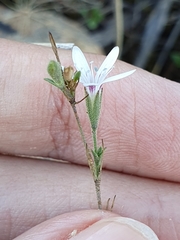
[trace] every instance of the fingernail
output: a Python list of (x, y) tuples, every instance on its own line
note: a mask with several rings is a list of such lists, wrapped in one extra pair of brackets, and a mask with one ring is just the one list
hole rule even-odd
[(97, 222), (82, 231), (73, 238), (73, 240), (85, 240), (83, 239), (90, 240), (107, 240), (111, 239), (116, 240), (124, 239), (129, 240), (158, 240), (158, 239), (156, 235), (149, 227), (142, 223), (135, 220), (128, 218), (118, 217), (114, 217), (112, 218), (104, 219)]

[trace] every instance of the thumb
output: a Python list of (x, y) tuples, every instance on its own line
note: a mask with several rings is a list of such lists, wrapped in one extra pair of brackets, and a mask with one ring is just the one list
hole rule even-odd
[(48, 220), (30, 229), (13, 240), (23, 240), (27, 239), (32, 240), (44, 240), (57, 239), (62, 240), (66, 239), (81, 240), (89, 239), (94, 240), (107, 240), (111, 239), (115, 240), (119, 239), (134, 240), (159, 240), (155, 234), (149, 227), (144, 224), (129, 218), (120, 217), (115, 214), (111, 212), (95, 210), (82, 210), (84, 211), (79, 211), (67, 213), (58, 216)]
[(109, 218), (101, 220), (95, 223), (89, 227), (82, 231), (80, 233), (73, 237), (73, 240), (82, 240), (86, 239), (99, 240), (107, 240), (111, 239), (116, 240), (120, 240), (124, 239), (129, 240), (158, 240), (158, 238), (152, 230), (146, 225), (138, 221), (129, 218), (119, 217), (111, 217), (113, 218)]

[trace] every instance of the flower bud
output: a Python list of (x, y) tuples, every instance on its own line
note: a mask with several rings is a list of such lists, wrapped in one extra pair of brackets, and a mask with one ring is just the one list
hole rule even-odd
[(72, 81), (74, 75), (74, 71), (73, 67), (69, 66), (70, 67), (65, 67), (63, 73), (64, 80), (67, 82)]

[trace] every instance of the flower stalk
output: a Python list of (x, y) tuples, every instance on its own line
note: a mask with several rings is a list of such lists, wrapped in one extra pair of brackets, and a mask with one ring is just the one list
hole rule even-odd
[[(90, 122), (92, 133), (93, 144), (93, 148), (91, 151), (91, 159), (90, 163), (94, 166), (92, 168), (90, 167), (95, 185), (97, 199), (98, 205), (98, 209), (102, 209), (101, 192), (100, 184), (101, 182), (102, 161), (102, 158), (104, 150), (105, 150), (103, 146), (99, 147), (98, 146), (97, 136), (97, 132), (100, 114), (102, 97), (102, 90), (100, 90), (95, 94), (96, 95), (92, 97), (89, 95), (87, 96), (86, 101), (86, 106), (87, 112)], [(86, 89), (85, 88), (85, 93), (87, 93)]]
[[(45, 78), (46, 81), (59, 88), (70, 103), (74, 113), (78, 126), (84, 146), (86, 151), (86, 155), (89, 167), (92, 174), (95, 186), (98, 206), (99, 209), (102, 209), (101, 190), (101, 176), (103, 161), (103, 157), (105, 149), (103, 141), (100, 147), (98, 143), (97, 133), (98, 127), (101, 108), (102, 98), (102, 85), (105, 83), (121, 79), (132, 74), (136, 71), (133, 70), (110, 77), (107, 77), (112, 70), (114, 64), (117, 59), (119, 52), (119, 47), (114, 47), (103, 62), (99, 69), (93, 69), (93, 62), (90, 62), (90, 68), (84, 55), (80, 49), (76, 46), (73, 47), (72, 52), (72, 57), (76, 71), (71, 66), (64, 68), (61, 64), (57, 49), (55, 42), (51, 33), (49, 33), (50, 41), (57, 61), (50, 60), (47, 70), (52, 79)], [(93, 145), (92, 149), (89, 148), (84, 134), (78, 113), (75, 105), (85, 99), (86, 101), (86, 108), (90, 123), (92, 134), (92, 139)], [(85, 89), (85, 97), (80, 101), (76, 103), (75, 97), (76, 89), (80, 81), (83, 84)]]
[(104, 144), (98, 148), (97, 135), (97, 131), (99, 120), (101, 107), (102, 97), (102, 85), (105, 83), (121, 79), (132, 74), (136, 70), (133, 70), (110, 77), (107, 77), (113, 68), (114, 63), (117, 59), (119, 52), (119, 47), (114, 47), (108, 55), (98, 70), (93, 68), (93, 62), (90, 62), (90, 68), (84, 55), (80, 49), (76, 46), (74, 46), (72, 51), (72, 55), (73, 61), (77, 71), (81, 71), (80, 82), (85, 86), (85, 93), (89, 95), (86, 99), (86, 106), (87, 112), (90, 122), (92, 133), (93, 145), (93, 149), (86, 152), (90, 169), (92, 173), (95, 185), (98, 204), (98, 208), (100, 209), (102, 208), (101, 193), (101, 175), (103, 160), (104, 150), (105, 152)]
[(74, 104), (71, 104), (71, 106), (73, 110), (76, 120), (76, 122), (77, 122), (81, 137), (85, 148), (86, 148), (86, 139), (83, 131), (79, 117), (77, 112), (76, 103), (72, 103)]

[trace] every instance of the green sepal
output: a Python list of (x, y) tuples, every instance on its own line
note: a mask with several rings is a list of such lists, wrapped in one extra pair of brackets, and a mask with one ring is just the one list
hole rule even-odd
[(79, 82), (80, 77), (81, 75), (81, 71), (77, 71), (77, 73), (76, 71), (73, 78), (74, 82)]
[(100, 90), (100, 92), (99, 90), (93, 98), (92, 99), (89, 95), (86, 99), (86, 102), (87, 112), (89, 116), (90, 121), (92, 130), (95, 131), (96, 131), (96, 130), (98, 126), (99, 117), (100, 113), (102, 97), (102, 90)]

